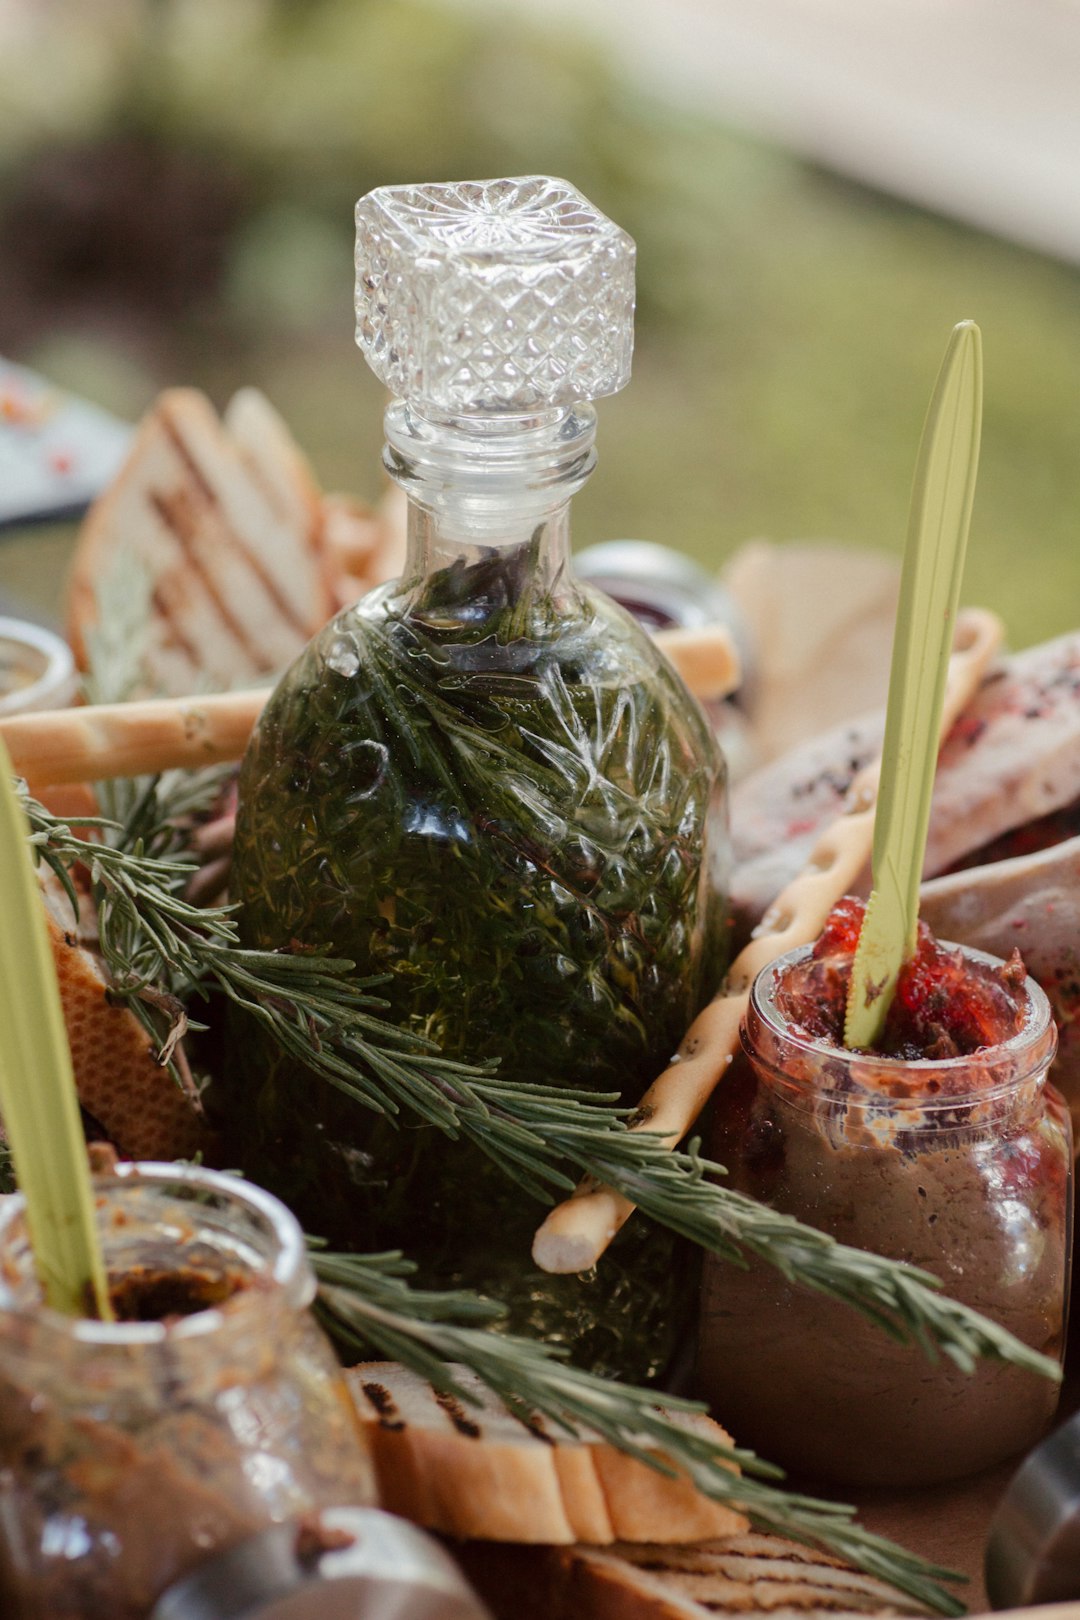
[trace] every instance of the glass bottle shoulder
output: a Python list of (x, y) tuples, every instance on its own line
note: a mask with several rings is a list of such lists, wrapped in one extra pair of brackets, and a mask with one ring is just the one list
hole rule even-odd
[(617, 709), (625, 718), (627, 697), (639, 722), (644, 715), (665, 735), (677, 738), (686, 755), (715, 776), (723, 772), (722, 756), (702, 711), (652, 639), (626, 610), (589, 582), (572, 580), (556, 592), (508, 594), (498, 577), (493, 587), (474, 578), (482, 570), (473, 564), (468, 591), (452, 579), (453, 569), (411, 588), (396, 580), (375, 589), (329, 622), (290, 669), (268, 705), (267, 722), (293, 707), (307, 709), (324, 691), (327, 724), (376, 698), (381, 675), (391, 677), (397, 665), (403, 686), (442, 696), (450, 706), (482, 701), (505, 716), (567, 700), (583, 714), (584, 724), (599, 723), (605, 710)]
[(723, 909), (727, 856), (723, 761), (703, 714), (657, 648), (633, 620), (600, 592), (573, 582), (561, 595), (521, 596), (475, 616), (476, 591), (458, 603), (455, 582), (443, 580), (435, 594), (386, 585), (335, 617), (294, 665), (268, 704), (243, 766), (235, 869), (250, 939), (266, 944), (280, 935), (319, 942), (334, 918), (333, 936), (368, 966), (381, 962), (405, 914), (413, 931), (398, 942), (414, 962), (425, 927), (452, 908), (497, 914), (501, 940), (528, 954), (540, 917), (553, 962), (569, 952), (604, 954), (636, 915), (641, 935), (677, 978), (680, 955), (695, 961), (716, 956), (703, 946)]

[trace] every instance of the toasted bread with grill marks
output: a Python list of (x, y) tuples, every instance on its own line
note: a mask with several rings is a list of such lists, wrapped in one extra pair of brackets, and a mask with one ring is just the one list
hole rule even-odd
[(148, 690), (184, 696), (202, 686), (226, 688), (269, 681), (291, 661), (337, 607), (340, 566), (326, 542), (321, 496), (308, 464), (275, 411), (257, 390), (242, 389), (220, 420), (207, 398), (194, 389), (174, 389), (163, 393), (141, 423), (125, 467), (83, 522), (69, 584), (68, 629), (78, 656), (84, 659), (86, 632), (96, 616), (95, 581), (128, 558), (147, 571), (152, 588), (152, 621), (143, 665)]
[[(568, 1436), (538, 1417), (526, 1424), (515, 1417), (466, 1368), (452, 1368), (454, 1380), (470, 1398), (468, 1402), (437, 1393), (426, 1381), (395, 1363), (372, 1362), (351, 1369), (347, 1380), (370, 1441), (383, 1506), (427, 1527), (458, 1538), (557, 1544), (607, 1544), (617, 1540), (684, 1541), (731, 1533), (746, 1528), (744, 1516), (702, 1495), (685, 1477), (670, 1477), (616, 1450), (595, 1435)], [(728, 1446), (731, 1439), (709, 1417), (677, 1414), (676, 1419)]]
[(849, 1568), (823, 1553), (773, 1535), (745, 1532), (692, 1546), (620, 1545), (602, 1549), (584, 1547), (543, 1549), (470, 1543), (453, 1549), (475, 1587), (489, 1605), (496, 1620), (699, 1620), (719, 1616), (769, 1615), (770, 1620), (836, 1620), (842, 1616), (906, 1616), (926, 1614), (927, 1610), (877, 1579)]

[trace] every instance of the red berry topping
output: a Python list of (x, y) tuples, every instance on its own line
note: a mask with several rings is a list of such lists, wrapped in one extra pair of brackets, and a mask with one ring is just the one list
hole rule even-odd
[[(926, 925), (920, 922), (916, 952), (901, 970), (879, 1048), (881, 1054), (907, 1060), (961, 1057), (1009, 1039), (1020, 1030), (1026, 1000), (1024, 990), (1025, 969), (1017, 951), (1008, 963), (993, 967), (965, 959), (961, 951), (940, 946)], [(862, 900), (846, 896), (833, 908), (808, 960), (788, 972), (777, 994), (777, 1007), (786, 1019), (812, 1037), (842, 1046), (845, 1011), (853, 959), (865, 910)]]

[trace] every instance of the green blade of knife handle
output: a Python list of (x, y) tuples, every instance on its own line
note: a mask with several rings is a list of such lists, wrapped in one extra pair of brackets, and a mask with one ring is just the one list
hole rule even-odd
[(110, 1313), (87, 1156), (67, 1036), (41, 895), (30, 858), (29, 827), (13, 786), (10, 758), (0, 738), (0, 996), (0, 1109), (18, 1183), (26, 1201), (26, 1219), (36, 1270), (47, 1304), (65, 1314), (79, 1316), (93, 1312), (106, 1320)]
[(855, 956), (845, 1024), (845, 1044), (870, 1049), (880, 1038), (900, 970), (916, 945), (919, 890), (927, 836), (949, 655), (952, 644), (977, 473), (982, 413), (982, 358), (979, 328), (963, 321), (952, 332), (932, 396), (916, 464), (892, 658), (881, 776), (876, 808), (872, 859), (873, 887)]

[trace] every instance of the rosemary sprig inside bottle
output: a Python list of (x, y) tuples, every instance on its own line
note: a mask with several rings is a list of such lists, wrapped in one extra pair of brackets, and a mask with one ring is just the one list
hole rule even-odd
[(469, 1390), (454, 1381), (454, 1365), (467, 1367), (517, 1415), (527, 1418), (538, 1413), (569, 1436), (588, 1430), (661, 1471), (683, 1470), (705, 1494), (741, 1508), (758, 1528), (823, 1547), (944, 1614), (962, 1613), (963, 1605), (938, 1583), (950, 1574), (855, 1523), (852, 1508), (788, 1491), (772, 1483), (779, 1471), (743, 1449), (727, 1447), (680, 1423), (677, 1414), (706, 1410), (696, 1402), (656, 1394), (570, 1367), (559, 1353), (540, 1342), (487, 1330), (500, 1316), (500, 1307), (469, 1293), (426, 1292), (408, 1286), (413, 1267), (396, 1254), (357, 1256), (315, 1251), (312, 1258), (320, 1283), (320, 1313), (328, 1329), (352, 1357), (378, 1355), (404, 1363), (438, 1388), (470, 1400)]
[(88, 868), (98, 911), (100, 941), (118, 996), (162, 1037), (161, 1013), (140, 997), (146, 988), (168, 987), (180, 997), (206, 997), (212, 986), (249, 1011), (286, 1050), (351, 1101), (396, 1120), (431, 1123), (451, 1137), (465, 1136), (532, 1195), (544, 1201), (571, 1188), (582, 1171), (622, 1190), (646, 1213), (707, 1249), (735, 1258), (749, 1252), (778, 1267), (785, 1276), (861, 1309), (894, 1336), (946, 1354), (967, 1371), (981, 1358), (1000, 1358), (1057, 1379), (1061, 1370), (996, 1324), (942, 1294), (936, 1278), (910, 1266), (843, 1245), (722, 1185), (723, 1168), (700, 1158), (695, 1149), (674, 1154), (655, 1136), (627, 1131), (627, 1114), (607, 1098), (498, 1078), (491, 1068), (443, 1057), (433, 1043), (387, 1022), (375, 982), (356, 978), (348, 962), (307, 954), (256, 952), (239, 947), (235, 920), (226, 908), (200, 909), (185, 901), (180, 890), (194, 869), (191, 864), (86, 841), (23, 792), (35, 848), (77, 901), (68, 870), (76, 864)]

